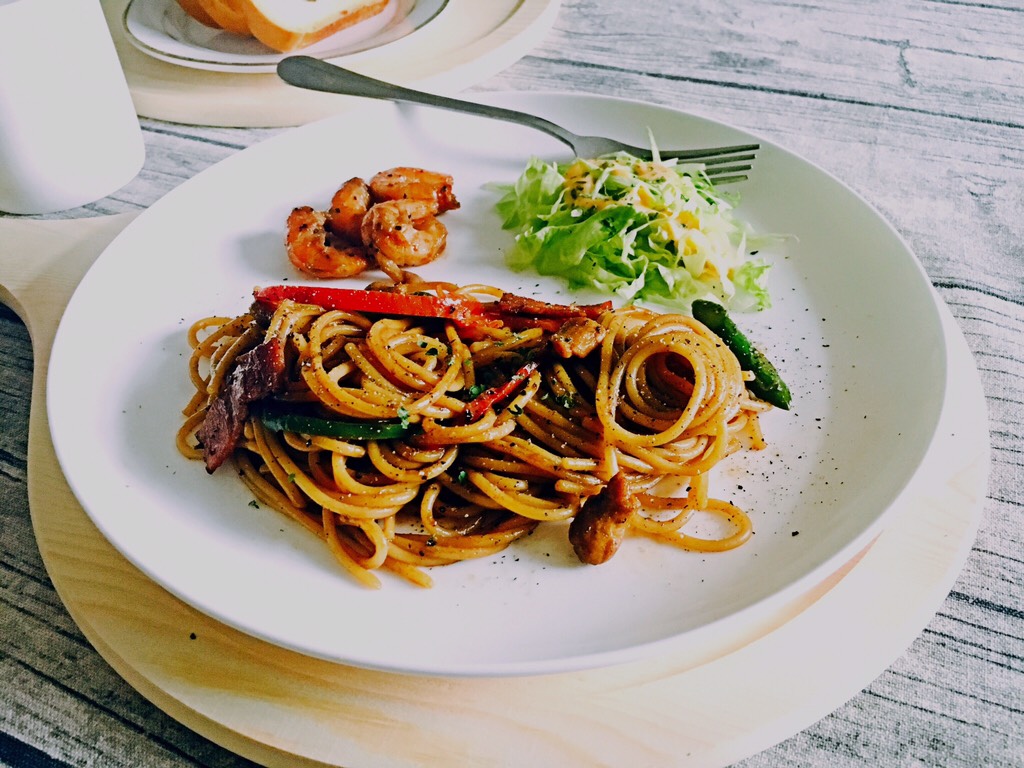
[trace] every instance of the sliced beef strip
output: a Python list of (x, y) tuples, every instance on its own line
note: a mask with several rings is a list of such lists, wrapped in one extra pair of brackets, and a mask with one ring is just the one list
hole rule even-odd
[(250, 405), (282, 390), (287, 380), (283, 346), (275, 336), (239, 356), (221, 391), (208, 409), (203, 423), (197, 433), (197, 437), (202, 445), (207, 472), (212, 473), (233, 453), (242, 435)]

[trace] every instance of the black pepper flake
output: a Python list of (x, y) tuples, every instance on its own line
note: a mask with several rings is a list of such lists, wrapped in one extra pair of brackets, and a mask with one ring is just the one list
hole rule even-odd
[(792, 531), (791, 534), (792, 537), (794, 537), (798, 536), (800, 532), (798, 531)]
[(190, 641), (191, 640), (195, 640), (197, 639), (197, 635), (195, 632), (191, 632), (189, 636)]

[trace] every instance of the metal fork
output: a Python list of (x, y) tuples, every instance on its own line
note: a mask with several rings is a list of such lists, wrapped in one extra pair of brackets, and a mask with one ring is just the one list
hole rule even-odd
[[(568, 145), (577, 157), (592, 158), (611, 153), (624, 151), (642, 158), (651, 158), (652, 151), (604, 137), (578, 135), (543, 118), (518, 111), (427, 93), (368, 77), (319, 59), (307, 56), (289, 56), (280, 61), (277, 66), (278, 76), (289, 84), (311, 90), (386, 100), (402, 101), (512, 122), (542, 131)], [(758, 144), (682, 150), (658, 150), (661, 159), (675, 159), (704, 165), (706, 174), (717, 184), (740, 181), (747, 178), (744, 172), (751, 170)]]

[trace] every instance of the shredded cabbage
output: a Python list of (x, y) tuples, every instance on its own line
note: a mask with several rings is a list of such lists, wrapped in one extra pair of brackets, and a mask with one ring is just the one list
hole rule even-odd
[(733, 215), (735, 200), (716, 190), (699, 165), (686, 165), (668, 161), (646, 161), (624, 153), (593, 159), (579, 159), (567, 164), (548, 163), (534, 157), (514, 184), (499, 186), (503, 194), (495, 206), (505, 229), (516, 231), (516, 247), (506, 256), (510, 267), (519, 270), (531, 268), (543, 275), (560, 276), (574, 289), (588, 288), (614, 294), (628, 302), (650, 301), (687, 311), (695, 299), (714, 299), (732, 311), (757, 311), (772, 306), (766, 284), (769, 263), (753, 257), (749, 227)]

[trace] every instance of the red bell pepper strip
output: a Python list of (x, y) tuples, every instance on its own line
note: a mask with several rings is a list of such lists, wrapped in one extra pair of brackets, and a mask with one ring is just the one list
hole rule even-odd
[(328, 310), (355, 311), (376, 314), (448, 319), (465, 330), (482, 326), (497, 327), (503, 324), (514, 330), (537, 327), (553, 332), (558, 330), (563, 320), (580, 316), (595, 318), (612, 307), (611, 301), (589, 305), (572, 305), (553, 304), (505, 293), (498, 302), (483, 302), (464, 297), (442, 297), (431, 295), (369, 290), (297, 285), (289, 286), (281, 285), (255, 289), (254, 297), (257, 302), (272, 310), (287, 298), (300, 303), (316, 305)]
[(377, 314), (449, 319), (461, 326), (470, 326), (491, 320), (492, 316), (485, 303), (463, 297), (441, 297), (430, 295), (368, 290), (307, 286), (286, 286), (282, 285), (256, 289), (253, 294), (256, 301), (275, 309), (286, 298), (300, 303), (316, 305), (328, 310), (354, 311)]
[(489, 388), (483, 391), (467, 404), (464, 414), (466, 421), (470, 423), (474, 422), (483, 416), (486, 411), (496, 403), (506, 399), (523, 387), (530, 376), (538, 367), (537, 361), (529, 361), (516, 371), (509, 380), (498, 386)]

